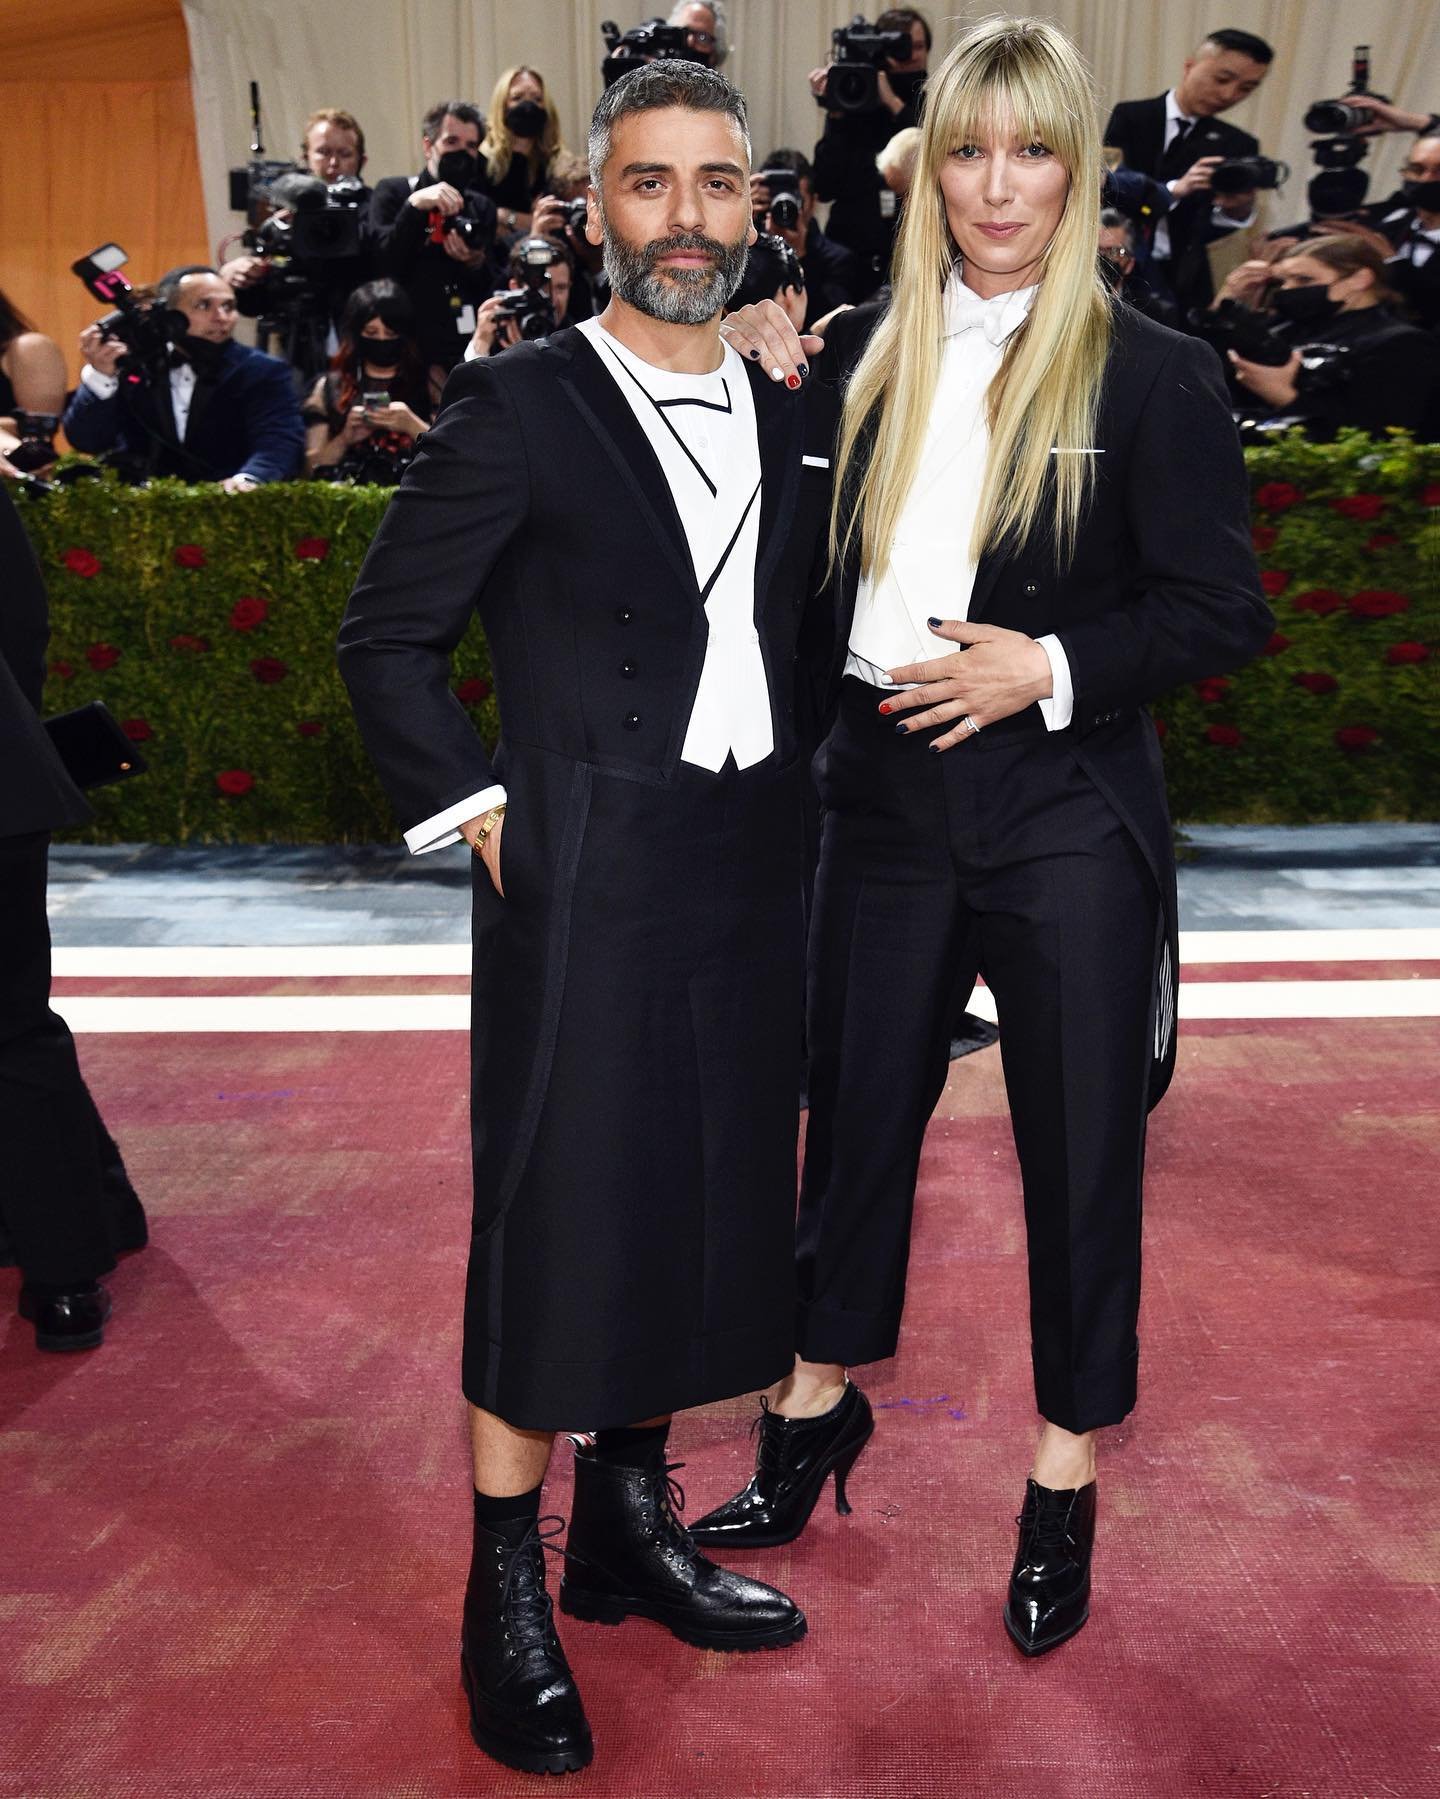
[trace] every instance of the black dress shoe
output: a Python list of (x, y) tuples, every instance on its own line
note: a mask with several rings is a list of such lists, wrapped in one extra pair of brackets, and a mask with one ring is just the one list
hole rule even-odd
[(627, 1616), (645, 1617), (662, 1624), (685, 1643), (729, 1652), (777, 1647), (797, 1641), (807, 1630), (804, 1614), (785, 1594), (714, 1564), (701, 1554), (677, 1515), (684, 1495), (670, 1477), (680, 1463), (667, 1464), (659, 1451), (640, 1468), (607, 1462), (585, 1447), (576, 1453), (574, 1500), (560, 1595), (561, 1610), (591, 1623), (618, 1624)]
[(1019, 1543), (1010, 1582), (1004, 1622), (1009, 1636), (1027, 1656), (1040, 1655), (1072, 1637), (1083, 1627), (1089, 1615), (1090, 1573), (1096, 1518), (1096, 1483), (1092, 1481), (1082, 1488), (1053, 1490), (1030, 1480), (1019, 1519)]
[(111, 1300), (107, 1290), (98, 1280), (65, 1288), (22, 1285), (18, 1305), (19, 1316), (34, 1323), (37, 1350), (62, 1352), (92, 1349), (102, 1344), (105, 1323), (111, 1313)]
[(477, 1532), (483, 1551), (476, 1554), (466, 1592), (461, 1644), (461, 1679), (469, 1705), (472, 1737), (478, 1746), (499, 1763), (527, 1772), (559, 1774), (584, 1768), (593, 1758), (593, 1742), (580, 1697), (554, 1626), (553, 1606), (545, 1584), (544, 1547), (564, 1527), (562, 1518), (541, 1520), (556, 1527), (549, 1531), (533, 1525), (517, 1545), (495, 1532)]
[(847, 1380), (845, 1394), (830, 1411), (815, 1418), (792, 1419), (779, 1415), (763, 1400), (755, 1472), (745, 1489), (701, 1518), (691, 1531), (696, 1541), (706, 1546), (769, 1547), (790, 1543), (804, 1530), (829, 1475), (834, 1472), (836, 1511), (845, 1516), (852, 1511), (845, 1494), (848, 1474), (875, 1429), (872, 1409), (862, 1390)]

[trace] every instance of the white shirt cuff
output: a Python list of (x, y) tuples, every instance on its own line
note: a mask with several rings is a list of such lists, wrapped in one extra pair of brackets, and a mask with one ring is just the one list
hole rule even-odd
[(466, 821), (480, 816), (506, 800), (506, 789), (497, 783), (429, 818), (404, 832), (404, 841), (412, 854), (421, 854), (461, 841), (458, 826)]
[(1257, 216), (1257, 210), (1254, 206), (1245, 217), (1239, 218), (1222, 211), (1217, 203), (1212, 208), (1212, 222), (1215, 227), (1226, 229), (1242, 229), (1254, 223)]
[(1044, 651), (1050, 664), (1052, 680), (1052, 695), (1038, 701), (1048, 732), (1064, 730), (1071, 723), (1074, 702), (1073, 685), (1068, 659), (1058, 638), (1051, 633), (1036, 640)]
[(80, 381), (100, 399), (107, 399), (114, 396), (118, 389), (118, 377), (101, 372), (89, 363), (84, 363), (80, 372)]

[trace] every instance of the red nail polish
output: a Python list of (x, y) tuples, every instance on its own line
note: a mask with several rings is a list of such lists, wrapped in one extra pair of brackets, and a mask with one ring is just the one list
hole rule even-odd
[(888, 715), (891, 709), (890, 704), (888, 703), (882, 703), (879, 707), (880, 714), (884, 715)]
[(786, 378), (786, 384), (788, 389), (793, 390), (798, 389), (801, 385), (801, 381), (799, 376), (793, 373)]

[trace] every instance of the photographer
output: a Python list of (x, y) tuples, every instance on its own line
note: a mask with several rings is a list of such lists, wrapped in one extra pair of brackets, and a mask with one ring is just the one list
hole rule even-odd
[(537, 199), (532, 217), (531, 235), (547, 236), (563, 246), (572, 260), (572, 283), (566, 311), (567, 322), (573, 324), (597, 314), (608, 300), (608, 280), (604, 274), (603, 247), (592, 245), (585, 234), (589, 175), (586, 157), (563, 149), (552, 159), (547, 184), (549, 191)]
[(1171, 328), (1178, 328), (1178, 310), (1171, 301), (1153, 291), (1137, 259), (1138, 229), (1134, 220), (1117, 207), (1103, 207), (1100, 213), (1098, 246), (1099, 264), (1102, 277), (1128, 306)]
[(15, 450), (22, 473), (44, 466), (54, 458), (53, 436), (66, 399), (66, 373), (63, 355), (53, 340), (38, 331), (0, 289), (0, 430), (23, 441)]
[(1401, 169), (1401, 187), (1395, 195), (1371, 210), (1370, 217), (1393, 247), (1386, 273), (1418, 324), (1432, 331), (1440, 329), (1440, 116), (1426, 121), (1424, 131), (1413, 144)]
[(299, 158), (306, 174), (324, 187), (324, 193), (291, 183), (282, 192), (301, 202), (306, 211), (352, 210), (356, 222), (346, 235), (355, 241), (352, 252), (338, 255), (306, 256), (284, 247), (285, 225), (293, 225), (294, 206), (278, 205), (275, 212), (282, 230), (260, 228), (260, 245), (222, 263), (219, 273), (233, 287), (240, 316), (274, 321), (273, 331), (284, 338), (283, 351), (305, 380), (321, 372), (338, 341), (338, 326), (350, 294), (369, 277), (373, 255), (368, 220), (372, 192), (360, 176), (366, 159), (363, 129), (353, 115), (340, 108), (324, 108), (313, 112), (305, 122)]
[(530, 233), (535, 198), (543, 190), (552, 160), (563, 150), (558, 114), (546, 91), (543, 78), (533, 69), (521, 65), (503, 72), (492, 95), (488, 127), (480, 144), (481, 165), (476, 186), (490, 197), (498, 212), (498, 228), (501, 234)]
[(686, 31), (688, 44), (695, 59), (714, 69), (722, 68), (729, 51), (728, 31), (725, 7), (717, 0), (712, 4), (678, 4), (674, 6), (667, 21), (669, 25), (683, 27)]
[(1336, 236), (1305, 241), (1283, 252), (1274, 263), (1247, 262), (1231, 273), (1211, 310), (1217, 315), (1229, 300), (1254, 307), (1268, 292), (1273, 363), (1252, 359), (1231, 346), (1225, 353), (1229, 367), (1244, 396), (1237, 412), (1244, 419), (1272, 430), (1294, 423), (1319, 440), (1346, 426), (1377, 433), (1399, 426), (1433, 442), (1440, 410), (1440, 347), (1433, 335), (1400, 321), (1389, 308), (1396, 297), (1388, 282), (1390, 267), (1373, 243), (1358, 236)]
[(157, 284), (148, 307), (166, 312), (171, 336), (163, 387), (158, 376), (137, 381), (118, 379), (128, 347), (121, 337), (92, 324), (80, 334), (81, 380), (61, 421), (72, 447), (88, 453), (117, 452), (151, 476), (175, 476), (191, 482), (218, 481), (226, 492), (244, 492), (262, 483), (288, 479), (300, 470), (305, 436), (288, 366), (283, 362), (233, 340), (237, 316), (233, 292), (213, 267), (187, 264), (166, 273)]
[(750, 176), (752, 213), (757, 229), (780, 237), (800, 260), (803, 270), (806, 301), (805, 328), (840, 305), (852, 303), (860, 296), (862, 273), (854, 253), (830, 239), (815, 219), (816, 196), (812, 166), (799, 150), (784, 148), (772, 151), (761, 168)]
[(450, 99), (430, 108), (422, 124), (423, 173), (382, 179), (375, 188), (370, 217), (379, 268), (403, 286), (414, 305), (423, 359), (448, 370), (460, 361), (475, 324), (476, 310), (495, 288), (490, 258), (496, 232), (497, 208), (482, 186), (480, 148), (485, 122), (479, 110), (469, 102)]
[(1247, 32), (1228, 29), (1211, 33), (1184, 64), (1181, 80), (1165, 94), (1148, 100), (1121, 102), (1114, 107), (1104, 134), (1105, 145), (1123, 152), (1124, 166), (1164, 182), (1171, 194), (1171, 210), (1157, 224), (1150, 253), (1156, 284), (1167, 288), (1183, 309), (1207, 306), (1213, 291), (1206, 246), (1224, 234), (1254, 222), (1256, 195), (1254, 187), (1212, 193), (1216, 172), (1224, 163), (1258, 156), (1259, 140), (1217, 116), (1250, 97), (1261, 85), (1274, 58), (1266, 41)]
[(565, 246), (551, 237), (531, 237), (517, 242), (510, 253), (507, 289), (492, 296), (480, 307), (475, 330), (464, 357), (467, 361), (500, 353), (518, 343), (549, 335), (575, 322), (569, 311), (575, 276), (573, 259)]
[(311, 473), (325, 478), (394, 483), (413, 455), (415, 443), (432, 420), (444, 379), (441, 371), (424, 366), (415, 334), (413, 306), (392, 280), (382, 279), (358, 288), (351, 297), (342, 322), (339, 347), (329, 371), (314, 385), (303, 414), (307, 427), (306, 463)]
[(724, 308), (727, 314), (770, 300), (780, 306), (797, 332), (803, 330), (807, 309), (806, 282), (799, 255), (788, 241), (777, 234), (761, 232), (749, 249), (741, 281)]
[(857, 298), (867, 297), (886, 279), (898, 216), (896, 197), (877, 171), (876, 157), (899, 131), (916, 126), (932, 41), (930, 25), (917, 9), (902, 7), (881, 12), (872, 30), (907, 35), (909, 42), (908, 54), (883, 56), (875, 73), (872, 102), (856, 109), (834, 103), (844, 95), (831, 89), (833, 64), (810, 72), (811, 91), (826, 109), (826, 124), (814, 155), (814, 184), (818, 199), (832, 203), (827, 226), (828, 236), (855, 253), (861, 271)]

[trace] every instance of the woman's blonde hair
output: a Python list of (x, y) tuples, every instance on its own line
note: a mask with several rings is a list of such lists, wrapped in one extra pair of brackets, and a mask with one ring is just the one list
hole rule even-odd
[(498, 183), (504, 179), (510, 168), (514, 153), (514, 140), (504, 122), (504, 114), (508, 106), (511, 85), (520, 75), (529, 75), (539, 84), (547, 120), (544, 130), (529, 158), (532, 178), (537, 179), (547, 170), (554, 155), (563, 148), (558, 111), (549, 95), (543, 76), (527, 65), (517, 65), (502, 72), (493, 91), (487, 114), (487, 126), (480, 148), (491, 182)]
[[(893, 298), (845, 392), (830, 533), (832, 562), (849, 551), (858, 526), (862, 570), (881, 577), (906, 499), (915, 478), (940, 367), (943, 336), (942, 292), (959, 253), (947, 223), (939, 177), (952, 150), (1004, 127), (1048, 146), (1070, 178), (1066, 205), (1035, 276), (1041, 282), (1025, 323), (1012, 335), (988, 393), (989, 453), (971, 547), (973, 558), (1007, 540), (1016, 546), (1049, 523), (1057, 565), (1068, 559), (1094, 473), (1092, 455), (1050, 455), (1050, 451), (1092, 447), (1114, 306), (1097, 272), (1098, 215), (1104, 171), (1094, 89), (1086, 66), (1066, 33), (1044, 19), (994, 17), (973, 25), (927, 83), (918, 159), (892, 263)], [(844, 480), (863, 431), (874, 436), (859, 483)], [(1041, 508), (1053, 467), (1053, 503), (1042, 520)]]

